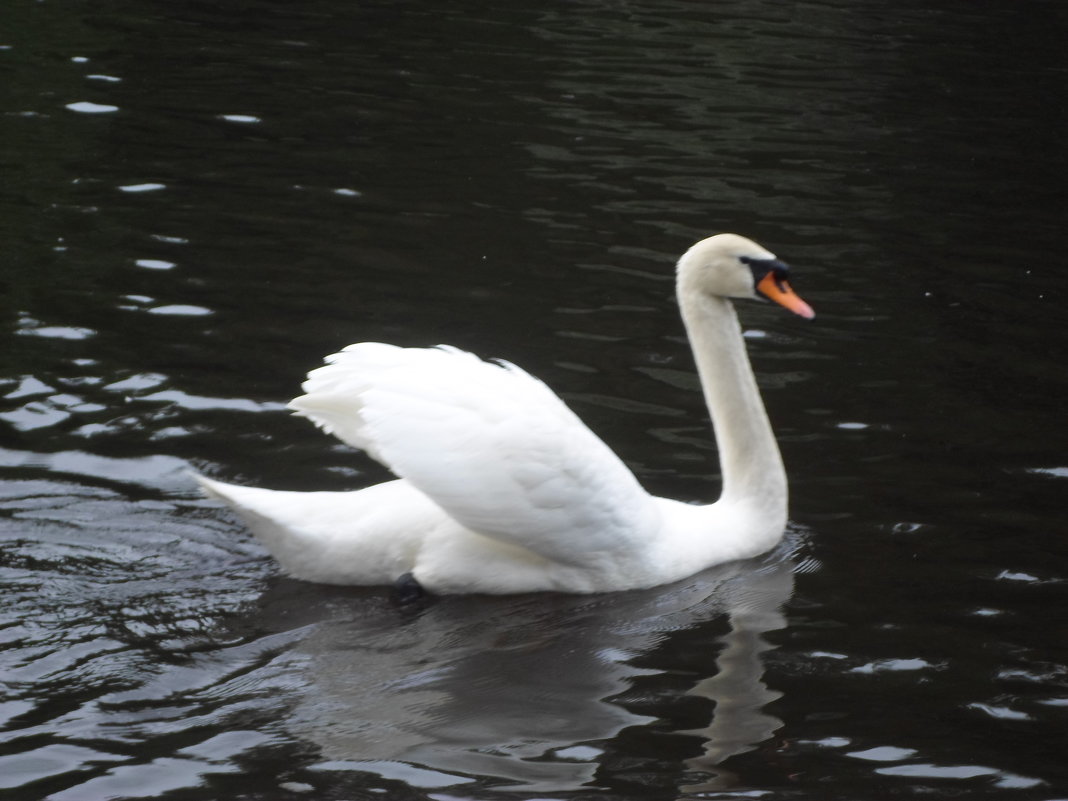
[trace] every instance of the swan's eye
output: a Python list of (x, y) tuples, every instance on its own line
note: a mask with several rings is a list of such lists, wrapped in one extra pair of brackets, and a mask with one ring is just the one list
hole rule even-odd
[(763, 259), (745, 256), (740, 256), (739, 260), (751, 270), (755, 288), (771, 272), (775, 283), (781, 290), (789, 275), (789, 270), (786, 264), (774, 258)]

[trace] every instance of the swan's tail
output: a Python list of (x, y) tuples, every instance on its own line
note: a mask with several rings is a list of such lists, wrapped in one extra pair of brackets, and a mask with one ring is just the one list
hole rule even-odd
[(285, 572), (296, 577), (316, 580), (308, 570), (321, 561), (328, 541), (322, 537), (316, 537), (313, 529), (307, 525), (307, 515), (313, 512), (312, 496), (318, 493), (286, 492), (234, 485), (214, 480), (196, 473), (192, 473), (205, 495), (226, 505), (241, 518), (257, 539), (281, 565)]
[(399, 576), (411, 570), (422, 536), (443, 516), (440, 510), (404, 481), (390, 481), (363, 490), (347, 492), (306, 492), (280, 491), (228, 484), (194, 473), (193, 477), (208, 497), (223, 502), (237, 514), (288, 575), (313, 582), (350, 585), (389, 585)]

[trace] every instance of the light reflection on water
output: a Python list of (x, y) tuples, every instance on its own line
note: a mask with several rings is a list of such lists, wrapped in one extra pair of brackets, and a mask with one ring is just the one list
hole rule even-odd
[[(1062, 147), (1063, 10), (1040, 0), (1000, 7), (768, 2), (613, 4), (590, 2), (536, 9), (317, 2), (241, 9), (190, 5), (159, 16), (122, 2), (89, 15), (47, 4), (15, 5), (0, 56), (13, 66), (1, 225), (5, 243), (0, 428), (0, 785), (15, 798), (216, 797), (360, 797), (374, 791), (492, 799), (516, 781), (523, 792), (653, 797), (858, 797), (949, 793), (1044, 799), (1068, 782), (1059, 750), (1068, 685), (1060, 622), (1067, 570), (1061, 533), (1064, 394), (1060, 192)], [(669, 589), (600, 598), (449, 599), (414, 612), (395, 609), (384, 591), (327, 589), (283, 580), (236, 524), (196, 496), (184, 472), (192, 465), (246, 483), (297, 489), (343, 489), (381, 479), (381, 471), (283, 412), (306, 369), (347, 341), (448, 342), (523, 364), (558, 389), (655, 492), (696, 501), (715, 493), (713, 448), (671, 297), (671, 259), (695, 237), (729, 228), (756, 236), (796, 266), (796, 284), (820, 315), (802, 326), (758, 306), (744, 310), (749, 345), (792, 478), (791, 558), (733, 567)]]

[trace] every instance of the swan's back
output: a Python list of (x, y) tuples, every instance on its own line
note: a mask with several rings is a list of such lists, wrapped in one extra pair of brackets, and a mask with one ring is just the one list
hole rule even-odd
[(659, 510), (622, 461), (544, 384), (512, 364), (487, 362), (454, 348), (410, 349), (375, 343), (354, 344), (327, 359), (328, 364), (310, 373), (302, 395), (289, 406), (349, 444), (366, 451), (441, 507), (447, 515), (469, 530), (529, 550), (549, 560), (568, 565), (596, 564), (607, 553), (635, 552), (654, 534), (659, 523)]

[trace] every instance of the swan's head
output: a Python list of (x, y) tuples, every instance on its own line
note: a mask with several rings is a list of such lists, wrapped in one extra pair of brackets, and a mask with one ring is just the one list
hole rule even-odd
[(814, 318), (814, 311), (793, 291), (788, 282), (789, 267), (777, 259), (775, 255), (749, 239), (735, 234), (719, 234), (697, 242), (678, 261), (678, 280), (680, 293), (692, 293), (731, 298), (757, 299), (764, 298), (771, 300), (807, 319)]

